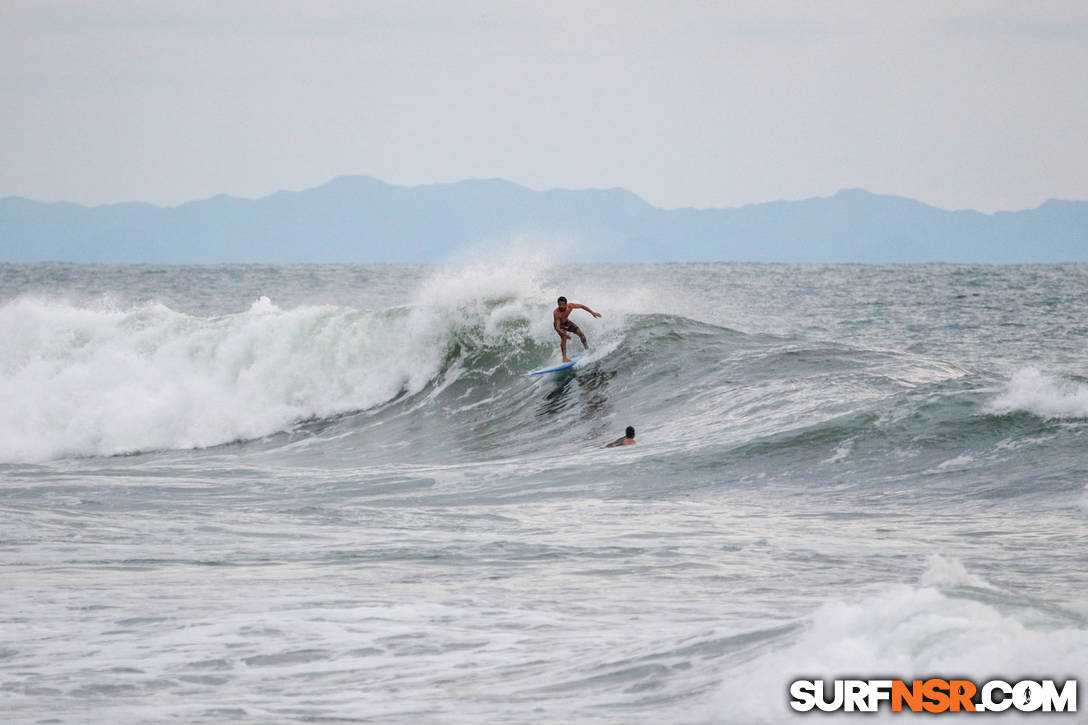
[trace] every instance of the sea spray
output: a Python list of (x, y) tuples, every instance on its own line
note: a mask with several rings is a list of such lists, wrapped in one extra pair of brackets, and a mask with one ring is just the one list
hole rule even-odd
[(991, 402), (991, 409), (996, 413), (1026, 412), (1048, 419), (1073, 418), (1088, 418), (1088, 385), (1045, 373), (1035, 367), (1025, 367), (1015, 373), (1007, 383), (1004, 390)]
[(366, 312), (330, 306), (281, 310), (264, 297), (244, 312), (211, 317), (186, 316), (156, 303), (112, 311), (21, 299), (0, 307), (0, 324), (15, 344), (3, 347), (3, 409), (0, 413), (0, 461), (29, 461), (69, 455), (108, 455), (153, 449), (202, 447), (267, 435), (306, 418), (327, 416), (376, 405), (407, 389), (416, 389), (436, 373), (441, 357), (405, 332), (404, 315), (386, 311)]
[[(851, 598), (834, 597), (817, 609), (791, 643), (770, 642), (763, 653), (740, 666), (725, 668), (723, 684), (710, 719), (716, 722), (773, 723), (806, 720), (808, 716), (789, 710), (786, 692), (795, 679), (833, 680), (847, 678), (912, 680), (933, 677), (957, 678), (968, 672), (976, 683), (998, 678), (1014, 682), (1029, 677), (1054, 677), (1061, 680), (1081, 675), (1088, 658), (1088, 633), (1078, 615), (1071, 612), (1059, 617), (1041, 612), (1039, 604), (1012, 592), (1006, 592), (972, 574), (958, 560), (935, 553), (917, 584), (894, 584)], [(1019, 722), (1015, 713), (974, 716), (971, 721)], [(884, 709), (876, 719), (894, 721), (907, 715)], [(851, 721), (851, 715), (840, 715), (843, 721)]]

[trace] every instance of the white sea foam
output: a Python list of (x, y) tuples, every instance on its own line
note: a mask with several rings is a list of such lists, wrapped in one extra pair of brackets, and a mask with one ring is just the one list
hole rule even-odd
[(939, 588), (970, 587), (981, 589), (994, 589), (994, 587), (979, 576), (969, 573), (964, 565), (957, 559), (938, 554), (934, 554), (929, 557), (926, 570), (919, 579), (919, 583), (923, 586)]
[(822, 464), (827, 464), (839, 462), (847, 459), (850, 455), (855, 441), (851, 438), (844, 441), (838, 445), (831, 456), (819, 462)]
[(969, 469), (975, 461), (973, 456), (966, 454), (962, 454), (944, 461), (938, 465), (935, 470), (941, 472), (951, 470), (962, 470)]
[(1028, 367), (1016, 372), (1006, 385), (1005, 390), (990, 403), (991, 410), (998, 413), (1006, 413), (1020, 411), (1028, 412), (1046, 418), (1088, 418), (1088, 385), (1062, 380), (1043, 373), (1036, 368)]
[[(1088, 662), (1088, 631), (1073, 627), (1057, 629), (1036, 625), (1022, 612), (1010, 614), (986, 602), (948, 594), (941, 590), (964, 586), (994, 588), (969, 572), (957, 560), (935, 556), (917, 586), (898, 585), (854, 601), (831, 601), (818, 608), (804, 633), (788, 647), (772, 650), (726, 674), (722, 689), (714, 704), (712, 720), (720, 722), (772, 723), (813, 717), (788, 708), (788, 684), (796, 679), (893, 678), (966, 677), (977, 683), (998, 678), (1012, 681), (1045, 676), (1063, 680), (1083, 673), (1084, 662)], [(1015, 714), (1003, 713), (1000, 722), (1018, 721)], [(876, 718), (894, 720), (896, 715), (885, 710)], [(842, 716), (843, 720), (857, 719), (857, 714)]]
[(392, 334), (395, 321), (344, 309), (317, 307), (283, 311), (266, 298), (256, 301), (247, 312), (212, 318), (191, 317), (154, 303), (125, 310), (90, 308), (24, 298), (0, 307), (0, 333), (14, 344), (4, 346), (0, 362), (4, 374), (0, 389), (0, 460), (37, 460), (61, 455), (112, 454), (137, 450), (204, 446), (268, 434), (304, 418), (374, 405), (427, 376), (435, 363), (410, 345), (393, 350), (391, 363), (381, 333)]

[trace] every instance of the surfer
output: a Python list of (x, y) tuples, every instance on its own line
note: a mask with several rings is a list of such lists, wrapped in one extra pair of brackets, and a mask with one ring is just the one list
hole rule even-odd
[(567, 357), (566, 343), (570, 338), (570, 332), (578, 335), (584, 349), (588, 348), (586, 337), (577, 325), (569, 321), (569, 314), (575, 309), (584, 309), (597, 319), (602, 315), (593, 311), (585, 305), (574, 303), (568, 303), (564, 296), (560, 296), (557, 301), (557, 307), (553, 312), (553, 324), (554, 328), (561, 338), (561, 351), (564, 364), (572, 361)]
[(628, 426), (625, 431), (625, 436), (607, 444), (605, 447), (611, 447), (625, 445), (631, 445), (635, 444), (635, 430), (633, 426)]

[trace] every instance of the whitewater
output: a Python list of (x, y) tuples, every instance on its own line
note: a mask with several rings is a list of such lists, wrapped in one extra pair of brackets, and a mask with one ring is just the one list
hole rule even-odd
[[(583, 265), (512, 253), (489, 260), (432, 266), (145, 266), (0, 265), (0, 716), (3, 722), (735, 723), (917, 719), (909, 714), (813, 716), (789, 709), (788, 683), (801, 678), (1080, 679), (1088, 675), (1088, 309), (1087, 266)], [(559, 360), (551, 312), (559, 294), (604, 314), (572, 313), (591, 345), (573, 371), (532, 378), (523, 374)], [(1080, 717), (1002, 714), (970, 721), (1074, 721)], [(638, 444), (605, 450), (630, 424)]]

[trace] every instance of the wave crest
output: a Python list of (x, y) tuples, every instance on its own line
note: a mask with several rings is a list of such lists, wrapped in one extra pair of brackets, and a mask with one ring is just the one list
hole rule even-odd
[(1000, 414), (1016, 412), (1027, 412), (1043, 418), (1054, 419), (1071, 419), (1088, 418), (1088, 386), (1069, 380), (1062, 380), (1045, 374), (1036, 368), (1028, 367), (1016, 372), (1006, 385), (1005, 390), (992, 401), (990, 406), (993, 411)]

